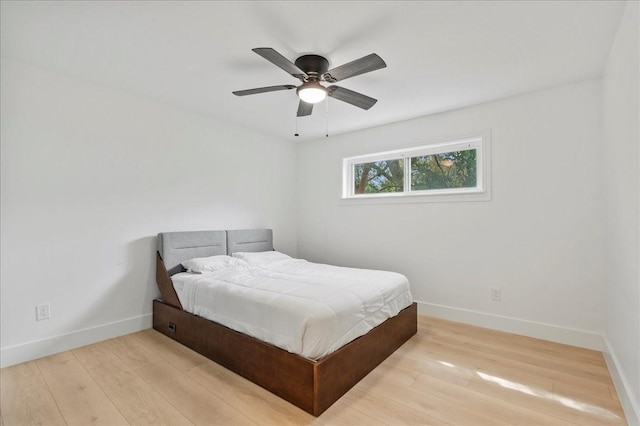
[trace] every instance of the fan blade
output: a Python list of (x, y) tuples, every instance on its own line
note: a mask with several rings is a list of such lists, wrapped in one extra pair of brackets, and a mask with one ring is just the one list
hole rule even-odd
[(235, 95), (239, 96), (243, 96), (255, 94), (275, 91), (295, 89), (297, 87), (293, 85), (281, 85), (277, 86), (271, 86), (252, 89), (231, 92)]
[(358, 75), (380, 69), (386, 67), (386, 63), (376, 54), (374, 53), (369, 55), (345, 64), (332, 69), (323, 74), (323, 79), (331, 83), (339, 81)]
[(251, 50), (256, 53), (293, 76), (294, 77), (300, 79), (307, 79), (308, 75), (302, 70), (275, 50), (271, 48), (255, 48)]
[(357, 92), (334, 85), (327, 88), (328, 96), (329, 96), (342, 101), (353, 105), (366, 110), (370, 109), (377, 101), (376, 99), (367, 96)]
[(312, 114), (313, 107), (313, 103), (307, 103), (301, 100), (300, 100), (297, 112), (297, 117), (307, 116)]

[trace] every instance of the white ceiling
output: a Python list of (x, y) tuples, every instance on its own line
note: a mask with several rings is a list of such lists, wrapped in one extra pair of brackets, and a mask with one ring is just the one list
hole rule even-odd
[[(311, 117), (295, 118), (298, 102), (295, 91), (273, 92), (244, 97), (233, 96), (233, 90), (300, 82), (250, 50), (255, 47), (272, 47), (291, 60), (307, 52), (326, 56), (333, 67), (375, 52), (387, 62), (387, 68), (341, 81), (340, 85), (378, 99), (378, 103), (368, 112), (333, 99), (328, 101), (328, 126), (330, 134), (365, 128), (474, 104), (529, 91), (600, 76), (626, 3), (617, 1), (442, 1), (349, 1), (175, 2), (1, 1), (1, 54), (6, 57), (227, 121), (290, 140), (307, 140), (324, 136), (327, 123), (326, 106), (319, 104)], [(296, 120), (300, 137), (295, 139)]]

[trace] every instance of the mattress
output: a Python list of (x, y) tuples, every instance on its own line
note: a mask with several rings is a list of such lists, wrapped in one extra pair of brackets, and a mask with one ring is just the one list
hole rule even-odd
[(312, 360), (316, 360), (327, 355), (366, 333), (389, 318), (394, 316), (413, 302), (407, 277), (393, 272), (340, 267), (314, 263), (284, 255), (263, 257), (254, 253), (239, 264), (200, 274), (186, 272), (177, 274), (171, 277), (184, 310), (213, 321)]

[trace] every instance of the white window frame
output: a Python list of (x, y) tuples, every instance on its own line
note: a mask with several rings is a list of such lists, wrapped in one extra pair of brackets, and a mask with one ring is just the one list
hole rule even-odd
[[(349, 203), (423, 202), (446, 201), (486, 201), (491, 199), (490, 188), (490, 148), (489, 131), (452, 139), (435, 141), (428, 144), (387, 151), (348, 157), (343, 159), (342, 200)], [(411, 158), (464, 150), (467, 149), (476, 149), (476, 187), (426, 190), (411, 190)], [(404, 191), (391, 193), (354, 194), (354, 178), (355, 165), (385, 160), (396, 160), (401, 158), (404, 162)]]

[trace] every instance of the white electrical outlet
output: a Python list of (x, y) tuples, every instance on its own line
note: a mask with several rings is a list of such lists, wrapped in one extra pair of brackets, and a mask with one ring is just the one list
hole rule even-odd
[(36, 308), (36, 320), (39, 321), (47, 319), (51, 318), (50, 317), (50, 304), (46, 304), (37, 305)]
[(491, 291), (491, 300), (496, 301), (501, 301), (502, 297), (501, 289), (499, 288), (492, 288)]

